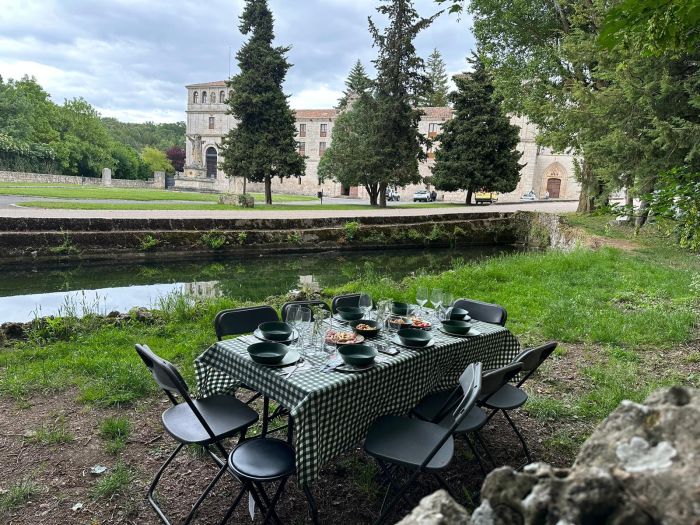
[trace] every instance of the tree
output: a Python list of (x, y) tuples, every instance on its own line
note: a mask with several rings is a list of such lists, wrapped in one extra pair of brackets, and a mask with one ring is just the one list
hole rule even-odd
[(420, 106), (439, 107), (443, 107), (448, 105), (448, 96), (449, 92), (448, 79), (446, 71), (446, 65), (439, 51), (436, 47), (429, 57), (426, 63), (427, 75), (430, 81), (430, 87), (428, 91), (419, 101)]
[(369, 88), (371, 82), (358, 61), (345, 84), (349, 87), (346, 96), (354, 94), (355, 98), (353, 104), (348, 104), (346, 99), (345, 108), (336, 119), (333, 130), (333, 141), (320, 160), (318, 171), (320, 181), (332, 178), (346, 186), (362, 186), (367, 190), (371, 205), (377, 205), (379, 194), (380, 181), (377, 174), (381, 171), (374, 150), (375, 115), (377, 108), (376, 100)]
[(370, 33), (378, 50), (378, 56), (373, 62), (377, 71), (376, 88), (377, 107), (374, 121), (372, 137), (373, 141), (372, 148), (377, 158), (380, 206), (386, 207), (386, 189), (389, 184), (400, 186), (419, 182), (418, 162), (427, 158), (424, 150), (425, 138), (418, 132), (418, 124), (422, 113), (411, 105), (418, 95), (426, 91), (429, 81), (424, 74), (424, 61), (417, 56), (413, 41), (419, 32), (430, 25), (437, 15), (427, 19), (419, 17), (411, 0), (381, 0), (381, 5), (376, 10), (389, 18), (389, 25), (381, 32), (369, 17)]
[(246, 4), (240, 19), (240, 30), (244, 35), (253, 34), (236, 55), (240, 72), (229, 80), (228, 85), (233, 91), (228, 101), (228, 112), (239, 120), (238, 126), (230, 131), (223, 139), (223, 168), (227, 176), (242, 176), (249, 181), (264, 182), (266, 204), (272, 204), (271, 181), (273, 177), (303, 176), (305, 169), (305, 160), (297, 153), (295, 119), (281, 86), (290, 66), (285, 56), (290, 47), (273, 47), (273, 17), (266, 0), (246, 0)]
[(121, 179), (130, 179), (132, 180), (141, 178), (141, 167), (142, 161), (137, 152), (129, 146), (116, 142), (111, 143), (110, 155), (114, 161), (114, 178)]
[(166, 155), (169, 161), (171, 162), (173, 170), (176, 172), (181, 172), (184, 170), (184, 166), (186, 158), (186, 153), (184, 149), (178, 146), (173, 146), (166, 151)]
[(515, 189), (520, 178), (520, 169), (524, 166), (517, 163), (522, 154), (516, 149), (519, 139), (519, 130), (502, 110), (500, 100), (494, 96), (494, 88), (482, 61), (476, 55), (469, 61), (473, 66), (473, 71), (453, 77), (458, 90), (450, 94), (450, 100), (454, 105), (455, 115), (443, 125), (442, 131), (436, 140), (441, 144), (436, 153), (436, 162), (433, 168), (433, 183), (437, 189), (448, 191), (467, 190), (466, 205), (471, 204), (472, 193), (480, 189), (503, 192), (509, 192)]
[(149, 147), (145, 147), (142, 151), (141, 158), (148, 168), (150, 174), (158, 171), (162, 171), (168, 173), (173, 173), (173, 167), (166, 154), (159, 150)]
[(343, 110), (347, 108), (349, 102), (365, 93), (369, 92), (373, 87), (373, 82), (368, 76), (363, 65), (359, 59), (358, 59), (351, 70), (345, 82), (346, 88), (338, 104), (338, 109)]
[(131, 123), (121, 122), (113, 118), (101, 118), (104, 124), (112, 138), (116, 141), (130, 146), (137, 151), (141, 151), (146, 145), (164, 151), (173, 146), (185, 148), (185, 140), (186, 126), (184, 122), (168, 123), (162, 123), (156, 124), (152, 122), (140, 123)]

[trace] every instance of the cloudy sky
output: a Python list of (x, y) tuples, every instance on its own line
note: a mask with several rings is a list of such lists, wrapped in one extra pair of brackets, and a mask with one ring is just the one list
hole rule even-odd
[[(229, 73), (229, 47), (233, 56), (244, 40), (238, 29), (238, 18), (244, 2), (238, 0), (0, 0), (0, 73), (5, 79), (33, 75), (57, 102), (81, 95), (104, 115), (134, 122), (146, 121), (167, 122), (184, 120), (185, 84), (225, 79)], [(367, 28), (367, 16), (371, 14), (378, 24), (383, 20), (374, 10), (378, 0), (269, 0), (275, 17), (276, 44), (293, 46), (288, 56), (294, 66), (288, 74), (285, 89), (294, 108), (327, 108), (335, 105), (350, 67), (359, 57), (370, 70), (375, 53)], [(451, 75), (465, 68), (465, 58), (474, 47), (468, 19), (458, 20), (455, 15), (443, 14), (416, 42), (419, 53), (426, 58), (435, 46), (441, 51)], [(440, 7), (432, 0), (415, 0), (420, 15), (429, 16), (438, 11)]]

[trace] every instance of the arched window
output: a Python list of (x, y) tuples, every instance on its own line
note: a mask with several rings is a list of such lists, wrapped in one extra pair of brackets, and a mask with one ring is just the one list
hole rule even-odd
[(225, 91), (221, 90), (219, 94), (219, 101), (220, 103), (224, 103), (225, 101)]
[(196, 90), (193, 94), (193, 103), (196, 104), (198, 103), (199, 98), (199, 94)]
[(204, 91), (202, 93), (202, 104), (206, 104), (207, 102), (207, 93), (208, 92)]
[(213, 147), (209, 147), (206, 151), (206, 176), (210, 178), (216, 178), (217, 174), (217, 150)]

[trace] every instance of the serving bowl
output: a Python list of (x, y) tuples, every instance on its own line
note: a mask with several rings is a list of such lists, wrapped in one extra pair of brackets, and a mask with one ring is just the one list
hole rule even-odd
[(279, 321), (263, 322), (258, 327), (260, 332), (265, 339), (276, 341), (286, 341), (290, 339), (294, 330), (288, 323)]
[(450, 319), (453, 320), (463, 320), (467, 317), (469, 312), (467, 310), (460, 308), (455, 308), (453, 307), (450, 313)]
[(443, 329), (447, 332), (462, 335), (466, 335), (469, 331), (472, 325), (468, 322), (460, 320), (446, 320), (442, 322)]
[(358, 307), (338, 307), (336, 310), (337, 314), (344, 320), (349, 321), (360, 320), (364, 314), (364, 310)]
[[(355, 333), (361, 335), (365, 337), (372, 337), (376, 336), (379, 332), (381, 328), (381, 323), (377, 321), (364, 319), (352, 321), (347, 324), (352, 328)], [(372, 328), (369, 329), (362, 329), (357, 327), (361, 325), (366, 325)]]
[(397, 334), (401, 343), (407, 346), (420, 347), (428, 345), (432, 339), (431, 334), (422, 329), (412, 328), (403, 328), (398, 330)]
[(374, 361), (377, 355), (377, 351), (371, 346), (364, 344), (348, 344), (338, 348), (338, 352), (345, 363), (349, 365), (360, 367), (369, 365)]
[(267, 365), (280, 363), (288, 351), (288, 347), (282, 343), (272, 342), (260, 342), (249, 345), (247, 350), (252, 360), (258, 363)]

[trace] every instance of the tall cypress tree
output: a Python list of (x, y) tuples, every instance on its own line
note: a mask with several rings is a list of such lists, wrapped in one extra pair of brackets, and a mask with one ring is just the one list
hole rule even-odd
[(516, 149), (519, 139), (519, 128), (511, 124), (501, 105), (500, 100), (494, 96), (494, 87), (482, 61), (476, 55), (468, 61), (473, 65), (474, 71), (453, 77), (458, 90), (450, 94), (450, 101), (454, 104), (455, 116), (443, 125), (442, 131), (436, 139), (441, 144), (436, 153), (436, 162), (432, 169), (433, 173), (432, 182), (436, 188), (446, 191), (467, 190), (466, 204), (470, 205), (473, 192), (482, 189), (491, 191), (508, 192), (515, 190), (520, 177), (520, 169), (524, 166), (517, 162), (523, 154)]
[(441, 107), (447, 106), (449, 101), (448, 97), (449, 93), (448, 78), (446, 71), (446, 65), (438, 49), (436, 47), (427, 60), (426, 65), (427, 75), (431, 84), (429, 90), (419, 101), (420, 105), (424, 106)]
[(419, 182), (418, 162), (427, 156), (422, 147), (426, 140), (418, 131), (418, 124), (422, 113), (414, 108), (412, 104), (420, 94), (424, 93), (430, 83), (424, 73), (424, 62), (416, 53), (413, 41), (418, 33), (431, 24), (436, 15), (430, 18), (420, 18), (411, 0), (381, 0), (381, 4), (376, 10), (389, 18), (389, 25), (381, 32), (369, 17), (370, 32), (378, 51), (378, 57), (373, 62), (377, 70), (376, 89), (377, 109), (373, 137), (376, 156), (379, 160), (380, 206), (386, 206), (386, 189), (389, 184), (400, 186)]
[(251, 37), (236, 54), (240, 72), (229, 80), (228, 84), (232, 91), (228, 104), (228, 112), (239, 120), (239, 124), (223, 138), (223, 169), (228, 176), (242, 176), (253, 182), (264, 182), (266, 204), (272, 204), (271, 179), (276, 176), (281, 178), (304, 175), (305, 159), (297, 153), (295, 118), (281, 87), (290, 65), (285, 56), (290, 47), (273, 47), (273, 17), (266, 0), (247, 0), (240, 22), (239, 29), (245, 35), (251, 33)]
[(368, 76), (364, 67), (360, 60), (358, 59), (351, 70), (345, 82), (346, 88), (338, 104), (338, 109), (345, 110), (351, 97), (358, 97), (368, 92), (373, 86), (373, 82)]

